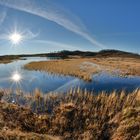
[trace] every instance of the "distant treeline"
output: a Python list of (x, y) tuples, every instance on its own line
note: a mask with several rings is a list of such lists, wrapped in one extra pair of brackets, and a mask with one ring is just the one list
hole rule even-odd
[(53, 57), (68, 58), (73, 56), (88, 57), (127, 57), (140, 58), (140, 55), (138, 54), (127, 52), (116, 50), (102, 50), (98, 52), (82, 51), (76, 50), (78, 51), (72, 51), (65, 50), (56, 52), (51, 53), (37, 54), (30, 54), (16, 55), (12, 55), (0, 56), (0, 60), (3, 59), (18, 59), (20, 57)]

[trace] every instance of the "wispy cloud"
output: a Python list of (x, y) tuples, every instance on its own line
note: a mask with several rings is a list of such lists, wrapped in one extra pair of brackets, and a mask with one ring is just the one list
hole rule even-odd
[(4, 21), (5, 19), (7, 14), (6, 11), (0, 11), (0, 26)]
[(24, 32), (20, 33), (23, 35), (24, 39), (32, 39), (36, 38), (39, 34), (39, 32), (37, 33), (33, 33), (31, 30), (27, 29), (25, 30), (22, 31)]
[(46, 0), (36, 1), (38, 0), (4, 0), (0, 0), (0, 4), (8, 7), (13, 8), (17, 10), (23, 11), (31, 14), (39, 16), (46, 19), (54, 22), (68, 30), (73, 32), (81, 36), (92, 43), (95, 47), (104, 48), (105, 46), (101, 43), (99, 42), (88, 33), (88, 31), (84, 25), (80, 20), (79, 18), (74, 15), (70, 13), (66, 10), (55, 5)]

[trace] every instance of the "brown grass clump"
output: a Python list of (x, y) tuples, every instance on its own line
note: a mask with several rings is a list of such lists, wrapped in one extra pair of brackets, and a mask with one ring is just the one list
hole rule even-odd
[[(0, 119), (1, 117), (0, 128), (2, 133), (6, 128), (8, 131), (17, 130), (23, 133), (31, 135), (36, 135), (45, 136), (47, 135), (62, 136), (58, 138), (69, 140), (131, 140), (138, 140), (140, 137), (139, 132), (140, 134), (140, 90), (136, 90), (132, 93), (127, 95), (123, 90), (121, 93), (114, 92), (110, 94), (101, 93), (97, 95), (95, 95), (86, 91), (87, 90), (83, 91), (78, 88), (77, 90), (71, 90), (66, 94), (61, 94), (51, 93), (47, 95), (40, 94), (39, 90), (36, 90), (36, 94), (30, 98), (30, 102), (28, 104), (28, 108), (26, 108), (11, 104), (7, 103), (0, 103)], [(28, 97), (24, 97), (25, 99)]]
[(59, 140), (59, 137), (53, 137), (43, 133), (47, 133), (49, 123), (47, 123), (48, 118), (46, 114), (44, 117), (33, 113), (29, 108), (26, 108), (4, 102), (0, 102), (0, 139), (3, 140), (7, 139), (10, 140), (18, 140), (22, 139), (31, 140)]
[(57, 137), (47, 135), (43, 135), (31, 132), (31, 133), (22, 132), (18, 130), (2, 130), (0, 133), (0, 140), (61, 140)]
[[(140, 120), (139, 113), (140, 115), (139, 105), (139, 101), (138, 96), (140, 93), (136, 92), (130, 95), (126, 95), (122, 92), (119, 96), (115, 93), (113, 93), (109, 95), (107, 95), (103, 93), (98, 95), (99, 96), (94, 96), (89, 93), (85, 92), (81, 94), (82, 93), (69, 94), (64, 97), (59, 106), (55, 107), (54, 113), (54, 117), (52, 119), (51, 125), (52, 127), (51, 134), (56, 134), (63, 135), (67, 140), (67, 138), (72, 139), (72, 138), (77, 139), (85, 139), (90, 140), (95, 139), (117, 139), (122, 137), (122, 140), (132, 139), (138, 135), (140, 130)], [(131, 111), (130, 113), (129, 115), (129, 111)]]

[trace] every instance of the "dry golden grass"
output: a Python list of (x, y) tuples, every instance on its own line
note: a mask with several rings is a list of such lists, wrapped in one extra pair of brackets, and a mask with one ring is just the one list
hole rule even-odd
[(66, 59), (64, 60), (60, 60), (50, 61), (36, 62), (32, 62), (26, 65), (25, 64), (25, 68), (32, 70), (36, 70), (47, 71), (53, 73), (67, 75), (75, 76), (83, 79), (88, 81), (91, 80), (91, 75), (92, 73), (96, 73), (97, 71), (97, 69), (96, 68), (92, 68), (91, 70), (90, 66), (85, 67), (87, 68), (81, 69), (81, 67), (83, 62), (87, 60), (86, 59), (82, 60), (84, 59)]
[[(16, 105), (5, 103), (0, 102), (0, 116), (1, 120), (0, 124), (0, 130), (2, 130), (6, 127), (11, 130), (18, 128), (19, 131), (26, 133), (45, 135), (51, 135), (60, 136), (64, 139), (77, 140), (139, 140), (140, 136), (140, 90), (136, 90), (128, 95), (123, 91), (119, 93), (114, 92), (110, 94), (102, 93), (95, 95), (92, 93), (86, 91), (83, 91), (79, 89), (70, 90), (67, 94), (62, 94), (52, 93), (44, 95), (38, 90), (36, 90), (34, 95), (30, 96), (25, 96), (18, 94), (15, 104), (19, 104), (18, 99), (21, 101), (20, 96), (24, 98), (28, 104), (28, 108), (21, 107)], [(7, 93), (7, 98), (11, 99), (12, 95)]]
[(0, 60), (0, 64), (6, 64), (12, 62), (11, 60)]
[(123, 57), (125, 58), (121, 57), (116, 57), (110, 58), (112, 57), (108, 57), (104, 58), (100, 58), (92, 59), (91, 61), (97, 64), (101, 65), (107, 69), (108, 71), (117, 70), (115, 69), (121, 70), (121, 74), (124, 75), (136, 75), (140, 76), (140, 59), (138, 58), (129, 58)]
[(31, 132), (30, 133), (24, 132), (22, 132), (18, 130), (3, 130), (1, 131), (0, 132), (0, 140), (61, 140), (59, 139), (61, 138), (52, 136), (46, 135), (44, 133), (44, 135)]
[(75, 76), (87, 81), (91, 81), (92, 79), (92, 74), (100, 72), (105, 70), (112, 73), (115, 70), (120, 70), (120, 72), (119, 74), (123, 76), (128, 75), (140, 75), (140, 60), (136, 58), (120, 58), (115, 57), (111, 58), (80, 58), (74, 59), (76, 58), (69, 59), (50, 61), (36, 62), (32, 62), (24, 66), (28, 69), (30, 70), (34, 70), (47, 71), (53, 73), (67, 75)]
[(0, 56), (0, 64), (3, 63), (1, 64), (6, 64), (18, 59), (20, 58), (17, 56)]
[[(60, 137), (56, 136), (57, 137), (53, 136), (47, 134), (48, 129), (46, 129), (48, 124), (47, 123), (48, 115), (45, 115), (45, 118), (41, 117), (44, 115), (40, 116), (32, 112), (29, 108), (25, 107), (19, 106), (15, 104), (8, 103), (3, 101), (2, 103), (0, 100), (0, 140), (39, 140), (60, 140)], [(0, 94), (3, 94), (1, 91)]]

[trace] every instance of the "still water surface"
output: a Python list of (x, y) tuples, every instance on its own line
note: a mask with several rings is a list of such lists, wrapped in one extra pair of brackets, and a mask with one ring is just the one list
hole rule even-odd
[[(106, 72), (101, 72), (103, 73), (93, 75), (93, 79), (92, 82), (86, 82), (78, 78), (73, 77), (69, 76), (58, 75), (50, 74), (46, 72), (34, 71), (30, 71), (23, 69), (24, 65), (30, 62), (35, 61), (52, 61), (48, 58), (42, 57), (29, 57), (22, 60), (18, 60), (8, 64), (0, 64), (0, 88), (5, 89), (20, 89), (26, 92), (32, 92), (37, 88), (41, 90), (42, 92), (46, 93), (52, 91), (61, 92), (65, 92), (71, 89), (71, 88), (75, 88), (80, 87), (81, 89), (85, 89), (85, 88), (90, 91), (99, 92), (103, 90), (109, 92), (113, 90), (121, 90), (123, 89), (129, 92), (137, 88), (140, 88), (140, 77), (138, 76), (132, 76), (128, 78), (119, 77), (118, 75), (110, 75), (110, 74)], [(17, 71), (22, 75), (22, 79), (20, 83), (14, 83), (10, 78), (15, 71)]]

